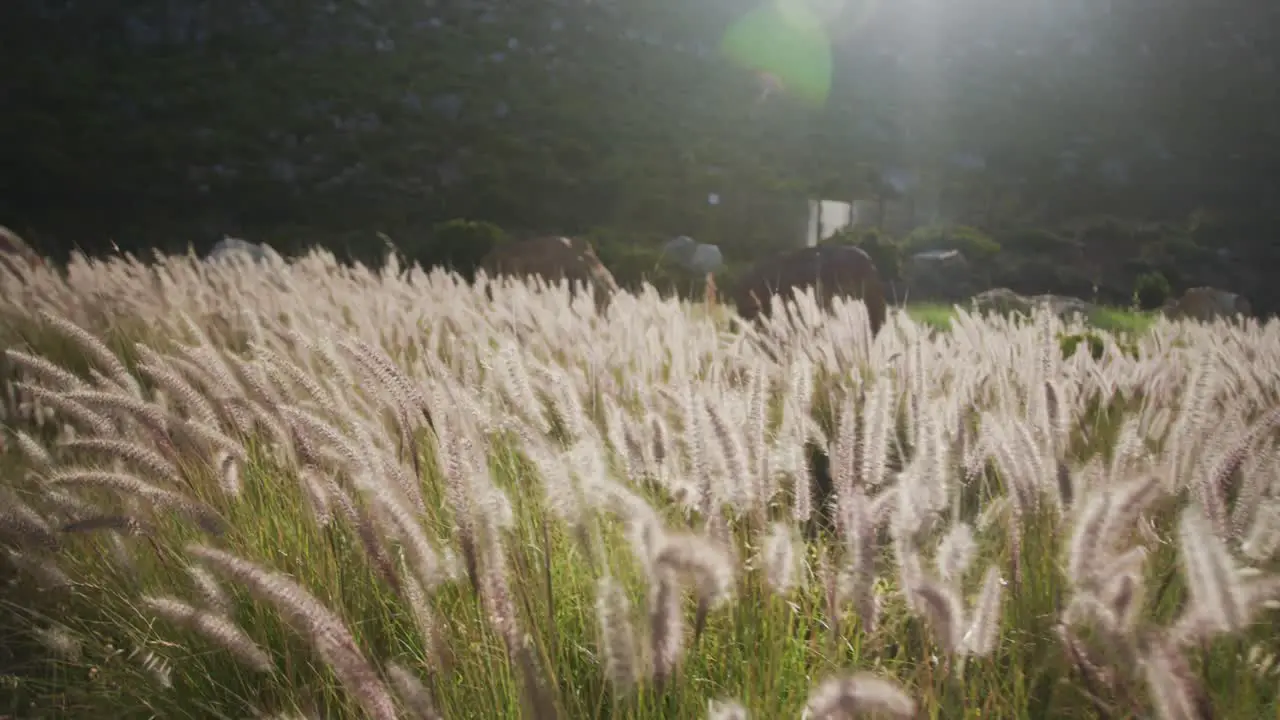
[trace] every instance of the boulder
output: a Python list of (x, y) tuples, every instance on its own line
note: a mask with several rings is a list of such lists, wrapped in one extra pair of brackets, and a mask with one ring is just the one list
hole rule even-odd
[(663, 254), (682, 268), (698, 275), (704, 275), (715, 272), (723, 266), (723, 255), (719, 247), (713, 244), (701, 244), (686, 236), (679, 236), (669, 241), (664, 245)]
[(695, 249), (687, 265), (688, 269), (701, 274), (711, 274), (721, 269), (724, 263), (723, 254), (717, 245), (711, 244), (699, 244)]
[(489, 252), (482, 260), (480, 266), (489, 277), (508, 276), (524, 279), (537, 275), (550, 284), (564, 279), (593, 287), (597, 307), (601, 312), (607, 307), (613, 295), (618, 292), (618, 285), (610, 272), (599, 260), (590, 244), (584, 240), (555, 236), (549, 236), (502, 245)]
[(234, 267), (240, 264), (252, 264), (264, 271), (263, 277), (275, 289), (288, 292), (291, 287), (287, 279), (287, 272), (284, 266), (286, 261), (270, 245), (263, 243), (255, 243), (232, 237), (224, 237), (206, 256), (205, 261), (214, 264), (229, 264)]
[(975, 310), (981, 313), (993, 313), (1002, 315), (1017, 313), (1030, 316), (1037, 306), (1047, 306), (1050, 311), (1063, 318), (1069, 318), (1074, 315), (1089, 316), (1095, 308), (1092, 304), (1074, 297), (1046, 294), (1031, 296), (1023, 296), (1007, 288), (995, 288), (972, 296), (971, 303)]
[(1031, 300), (1007, 288), (996, 288), (979, 293), (972, 297), (970, 302), (974, 309), (981, 313), (994, 313), (1002, 315), (1013, 313), (1030, 314), (1033, 307)]
[(970, 263), (960, 251), (952, 249), (916, 253), (909, 258), (904, 269), (903, 276), (907, 286), (909, 298), (914, 301), (931, 301), (956, 302), (970, 295), (973, 289), (974, 279)]
[(243, 258), (249, 261), (257, 263), (266, 262), (268, 255), (267, 248), (262, 244), (249, 242), (241, 239), (230, 237), (224, 237), (224, 239), (218, 242), (206, 257), (210, 261), (220, 261), (235, 258)]
[(1162, 312), (1171, 319), (1189, 319), (1206, 322), (1222, 317), (1249, 316), (1252, 312), (1250, 302), (1239, 294), (1210, 287), (1198, 287), (1187, 289), (1180, 298), (1172, 299), (1162, 308)]
[(1055, 314), (1066, 319), (1078, 314), (1087, 319), (1096, 308), (1093, 304), (1075, 297), (1062, 295), (1044, 294), (1031, 297), (1036, 304), (1045, 305)]
[(678, 264), (683, 266), (691, 260), (697, 244), (693, 239), (687, 236), (678, 236), (667, 242), (663, 247), (663, 255), (669, 258)]
[(828, 309), (834, 296), (844, 296), (862, 300), (866, 306), (872, 331), (876, 333), (885, 322), (887, 312), (884, 289), (875, 264), (865, 252), (857, 248), (843, 245), (822, 245), (783, 252), (760, 262), (741, 278), (733, 294), (733, 300), (741, 317), (750, 320), (770, 314), (772, 294), (788, 299), (796, 288), (815, 287), (818, 301)]

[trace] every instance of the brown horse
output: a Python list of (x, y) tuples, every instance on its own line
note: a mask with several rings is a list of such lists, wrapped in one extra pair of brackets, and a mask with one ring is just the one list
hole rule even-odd
[(790, 299), (792, 289), (814, 286), (821, 306), (829, 309), (834, 296), (844, 296), (862, 300), (866, 307), (873, 336), (886, 322), (887, 310), (884, 289), (873, 261), (865, 252), (855, 247), (836, 245), (826, 245), (786, 251), (761, 261), (739, 281), (733, 296), (739, 315), (749, 321), (763, 315), (767, 317), (771, 311), (770, 296), (776, 294), (785, 299)]
[(505, 275), (521, 278), (538, 276), (550, 283), (563, 279), (592, 286), (597, 309), (602, 312), (606, 309), (613, 295), (618, 292), (618, 286), (613, 276), (598, 258), (590, 244), (584, 240), (553, 236), (549, 236), (506, 244), (494, 249), (482, 259), (480, 266), (490, 278)]

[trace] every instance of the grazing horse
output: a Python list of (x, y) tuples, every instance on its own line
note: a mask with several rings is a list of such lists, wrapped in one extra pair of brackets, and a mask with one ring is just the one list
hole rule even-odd
[(480, 266), (491, 278), (506, 275), (523, 279), (532, 276), (539, 276), (549, 283), (565, 279), (591, 286), (598, 311), (603, 312), (608, 306), (613, 295), (618, 292), (618, 286), (613, 276), (598, 258), (589, 243), (583, 240), (554, 236), (549, 236), (502, 245), (488, 253), (482, 260)]
[(767, 317), (771, 311), (770, 296), (776, 294), (788, 299), (792, 289), (815, 286), (817, 297), (822, 306), (829, 309), (833, 298), (838, 295), (858, 299), (865, 303), (873, 336), (884, 325), (887, 313), (884, 289), (873, 261), (864, 251), (854, 247), (838, 245), (824, 245), (787, 251), (761, 261), (739, 281), (733, 296), (739, 315), (746, 320), (753, 320), (762, 315)]

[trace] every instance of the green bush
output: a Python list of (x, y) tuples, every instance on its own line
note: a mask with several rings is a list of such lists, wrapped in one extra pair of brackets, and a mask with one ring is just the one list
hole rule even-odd
[(998, 245), (1005, 251), (1028, 257), (1068, 258), (1077, 256), (1082, 250), (1083, 244), (1080, 240), (1042, 228), (1028, 227), (1018, 227), (1000, 233), (997, 238)]
[(1105, 350), (1105, 342), (1101, 336), (1092, 332), (1064, 334), (1059, 337), (1059, 343), (1063, 359), (1069, 359), (1076, 353), (1081, 343), (1087, 344), (1088, 350), (1094, 360), (1100, 360)]
[(598, 246), (597, 252), (602, 262), (610, 271), (620, 286), (632, 290), (638, 289), (645, 280), (659, 286), (674, 280), (669, 265), (662, 262), (660, 249), (621, 243), (605, 243)]
[(837, 244), (857, 247), (867, 253), (873, 261), (882, 280), (895, 280), (901, 278), (902, 264), (902, 245), (880, 228), (846, 228), (839, 231), (824, 242), (824, 244)]
[(1137, 253), (1139, 259), (1145, 261), (1164, 274), (1172, 284), (1180, 284), (1201, 275), (1206, 268), (1217, 264), (1219, 259), (1214, 249), (1217, 245), (1205, 244), (1192, 232), (1180, 227), (1166, 225), (1155, 227), (1142, 234)]
[(1092, 219), (1078, 229), (1078, 240), (1086, 250), (1109, 253), (1119, 248), (1128, 249), (1143, 243), (1144, 230), (1124, 220), (1113, 217), (1101, 217)]
[(1161, 272), (1148, 272), (1139, 276), (1135, 282), (1134, 297), (1134, 302), (1140, 309), (1149, 310), (1160, 308), (1172, 295), (1172, 288), (1167, 278)]
[(428, 239), (418, 244), (411, 244), (403, 249), (409, 259), (420, 262), (424, 267), (440, 266), (455, 270), (467, 277), (472, 276), (485, 256), (494, 249), (509, 241), (509, 237), (500, 227), (487, 222), (457, 219), (434, 225)]
[[(1070, 359), (1080, 348), (1082, 344), (1086, 345), (1090, 356), (1095, 360), (1100, 360), (1105, 352), (1108, 341), (1103, 335), (1093, 331), (1087, 331), (1082, 333), (1061, 334), (1058, 340), (1063, 359)], [(1137, 345), (1131, 338), (1120, 335), (1110, 335), (1111, 340), (1122, 354), (1135, 358), (1139, 357)]]
[[(1011, 251), (1003, 253), (990, 264), (990, 281), (993, 286), (1006, 287), (1020, 294), (1033, 295), (1048, 293), (1088, 299), (1095, 298), (1094, 287), (1091, 278), (1061, 261), (1045, 255), (1035, 254), (1016, 254)], [(1128, 295), (1122, 294), (1117, 301), (1123, 305)]]

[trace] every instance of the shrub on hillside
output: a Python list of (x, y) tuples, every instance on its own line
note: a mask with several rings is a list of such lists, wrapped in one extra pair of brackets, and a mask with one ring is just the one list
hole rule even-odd
[(1003, 252), (1027, 257), (1065, 259), (1072, 259), (1080, 256), (1083, 251), (1083, 243), (1078, 239), (1065, 234), (1042, 228), (1028, 227), (1018, 227), (998, 233), (995, 238)]
[(455, 219), (435, 225), (428, 237), (422, 242), (402, 248), (409, 259), (421, 263), (424, 267), (439, 266), (454, 270), (467, 277), (472, 276), (483, 258), (496, 248), (511, 240), (503, 229), (492, 223), (462, 219)]
[(1167, 278), (1161, 272), (1148, 272), (1139, 276), (1135, 282), (1134, 295), (1134, 304), (1144, 310), (1153, 310), (1162, 307), (1172, 295), (1172, 288)]
[(1080, 348), (1082, 344), (1087, 347), (1089, 353), (1093, 360), (1100, 360), (1105, 352), (1105, 343), (1101, 336), (1093, 332), (1064, 334), (1059, 337), (1059, 345), (1063, 359), (1070, 359)]
[(635, 291), (646, 281), (660, 288), (677, 281), (672, 272), (678, 269), (672, 263), (663, 263), (661, 238), (654, 235), (629, 233), (612, 229), (596, 228), (585, 235), (593, 245), (600, 260), (611, 272), (620, 287)]
[(875, 264), (878, 273), (883, 282), (901, 279), (903, 252), (901, 244), (886, 232), (878, 228), (863, 228), (846, 228), (837, 232), (823, 243), (854, 246), (866, 252)]
[(1020, 256), (1010, 252), (1003, 252), (991, 262), (990, 283), (996, 287), (1006, 287), (1024, 295), (1052, 294), (1069, 296), (1096, 302), (1092, 279), (1078, 270), (1059, 260), (1043, 255)]
[[(1148, 238), (1141, 247), (1138, 261), (1146, 266), (1146, 272), (1158, 272), (1168, 280), (1172, 289), (1213, 283), (1207, 281), (1220, 267), (1220, 260), (1212, 249), (1199, 246), (1191, 235), (1175, 228), (1169, 232)], [(1138, 278), (1134, 277), (1135, 286)]]
[(1092, 252), (1132, 254), (1139, 244), (1140, 237), (1136, 232), (1137, 228), (1134, 224), (1115, 217), (1102, 217), (1089, 220), (1079, 227), (1078, 239), (1086, 250)]

